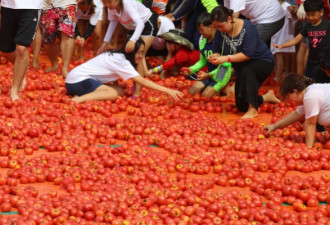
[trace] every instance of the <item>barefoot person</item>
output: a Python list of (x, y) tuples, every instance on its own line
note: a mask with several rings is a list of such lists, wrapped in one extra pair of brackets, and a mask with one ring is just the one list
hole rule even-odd
[(46, 70), (46, 72), (57, 71), (59, 67), (58, 61), (59, 51), (59, 47), (56, 41), (56, 37), (60, 37), (61, 41), (60, 47), (63, 60), (62, 71), (63, 76), (66, 77), (69, 71), (69, 63), (70, 63), (74, 48), (74, 40), (75, 28), (77, 21), (77, 0), (46, 0), (41, 14), (40, 21), (40, 27), (42, 35), (42, 40), (45, 45), (46, 52), (51, 62), (51, 67)]
[(43, 0), (2, 0), (1, 11), (2, 18), (1, 22), (0, 39), (0, 49), (4, 54), (8, 60), (14, 63), (13, 79), (13, 83), (10, 94), (13, 101), (19, 98), (19, 90), (24, 88), (24, 77), (29, 65), (29, 47), (33, 40), (35, 35), (39, 17), (39, 13), (42, 6)]
[(133, 51), (129, 53), (125, 51), (129, 38), (120, 50), (114, 50), (103, 53), (72, 70), (66, 78), (66, 87), (69, 94), (74, 96), (73, 99), (76, 103), (82, 103), (88, 100), (113, 100), (124, 93), (118, 84), (108, 84), (111, 82), (115, 82), (120, 78), (126, 80), (131, 79), (135, 82), (143, 86), (156, 90), (164, 92), (168, 94), (177, 100), (183, 95), (181, 92), (164, 87), (142, 77), (140, 74), (144, 72), (143, 60), (144, 56), (145, 46), (143, 39), (139, 38), (135, 43)]
[[(258, 95), (258, 91), (261, 85), (268, 77), (271, 73), (274, 67), (274, 59), (270, 51), (264, 42), (259, 38), (257, 30), (253, 24), (247, 20), (236, 18), (233, 17), (233, 11), (225, 7), (221, 7), (219, 6), (214, 9), (211, 14), (212, 25), (221, 32), (216, 33), (215, 39), (216, 43), (215, 52), (208, 57), (211, 63), (218, 65), (222, 64), (226, 62), (231, 62), (234, 69), (236, 78), (235, 83), (235, 99), (238, 110), (242, 112), (246, 112), (242, 118), (252, 118), (257, 116), (257, 111), (260, 105), (264, 102), (271, 102), (278, 103), (281, 101), (276, 98), (273, 92), (271, 91), (262, 96)], [(219, 52), (223, 52), (220, 56)]]
[(268, 133), (278, 128), (281, 128), (305, 118), (305, 122), (306, 144), (309, 148), (313, 147), (314, 143), (316, 127), (316, 123), (322, 124), (329, 133), (330, 131), (330, 84), (312, 84), (311, 80), (301, 75), (295, 74), (289, 74), (282, 82), (280, 88), (281, 95), (286, 99), (295, 102), (299, 107), (284, 118), (276, 123), (265, 126), (264, 129), (268, 129)]

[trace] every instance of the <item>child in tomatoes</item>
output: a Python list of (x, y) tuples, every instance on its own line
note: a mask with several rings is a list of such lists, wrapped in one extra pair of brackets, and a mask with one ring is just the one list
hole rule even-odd
[[(124, 93), (121, 88), (116, 82), (119, 78), (126, 80), (131, 79), (142, 86), (145, 86), (152, 89), (164, 92), (168, 94), (177, 100), (183, 95), (181, 92), (164, 87), (142, 77), (140, 73), (144, 71), (142, 61), (144, 57), (145, 44), (140, 37), (136, 42), (133, 50), (129, 53), (125, 51), (129, 38), (120, 50), (111, 50), (100, 55), (80, 65), (72, 70), (68, 75), (65, 82), (68, 94), (73, 95), (73, 100), (77, 103), (82, 103), (88, 100), (113, 100)], [(115, 82), (112, 84), (108, 84), (111, 82)]]
[[(180, 70), (183, 75), (188, 75), (190, 76), (198, 71), (196, 79), (198, 81), (190, 88), (189, 92), (192, 96), (193, 94), (202, 92), (203, 96), (211, 97), (214, 95), (227, 85), (231, 77), (231, 70), (225, 73), (222, 79), (218, 81), (215, 80), (215, 77), (219, 71), (220, 66), (217, 66), (208, 61), (208, 56), (213, 54), (215, 46), (214, 45), (215, 41), (214, 40), (216, 30), (212, 24), (210, 14), (204, 13), (198, 18), (197, 23), (197, 27), (203, 38), (200, 44), (200, 58), (198, 62), (191, 66), (189, 68), (185, 67)], [(206, 66), (207, 64), (207, 72), (199, 71)]]
[[(179, 66), (181, 68), (176, 68), (177, 71), (183, 67), (187, 67), (192, 65), (199, 61), (200, 54), (199, 51), (193, 49), (193, 45), (187, 38), (185, 34), (182, 30), (176, 29), (172, 29), (167, 32), (159, 36), (167, 41), (167, 46), (168, 50), (171, 54), (170, 60), (166, 61), (165, 63), (154, 68), (149, 70), (147, 75), (151, 75), (153, 73), (159, 73), (165, 70), (169, 70), (175, 66)], [(161, 77), (164, 78), (166, 77)]]

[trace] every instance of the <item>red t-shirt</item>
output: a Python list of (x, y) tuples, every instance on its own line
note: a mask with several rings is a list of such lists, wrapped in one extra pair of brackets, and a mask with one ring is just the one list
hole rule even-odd
[[(200, 52), (196, 50), (190, 50), (186, 48), (181, 48), (171, 59), (163, 64), (163, 69), (166, 70), (173, 67), (173, 66), (178, 65), (182, 67), (188, 67), (193, 65), (198, 61), (199, 61), (200, 56)], [(204, 67), (203, 70), (204, 72)]]

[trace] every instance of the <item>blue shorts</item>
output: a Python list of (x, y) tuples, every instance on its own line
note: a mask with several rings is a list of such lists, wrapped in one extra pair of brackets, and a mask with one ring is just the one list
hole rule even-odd
[(216, 81), (211, 78), (208, 78), (202, 81), (202, 83), (203, 83), (205, 87), (209, 86), (213, 88), (217, 83)]
[(103, 85), (103, 83), (94, 79), (89, 78), (89, 79), (84, 80), (77, 83), (65, 83), (68, 94), (73, 96), (76, 95), (80, 96), (95, 91), (99, 86)]

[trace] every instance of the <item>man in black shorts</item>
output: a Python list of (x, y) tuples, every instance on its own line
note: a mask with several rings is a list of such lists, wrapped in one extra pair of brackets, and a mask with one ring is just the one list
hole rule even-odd
[(43, 0), (2, 0), (1, 5), (1, 12), (2, 16), (0, 34), (0, 51), (2, 51), (4, 56), (10, 61), (14, 63), (13, 78), (13, 83), (10, 94), (12, 100), (20, 99), (18, 94), (19, 90), (24, 88), (23, 80), (29, 65), (29, 47), (33, 41), (38, 23), (41, 8), (43, 4)]

